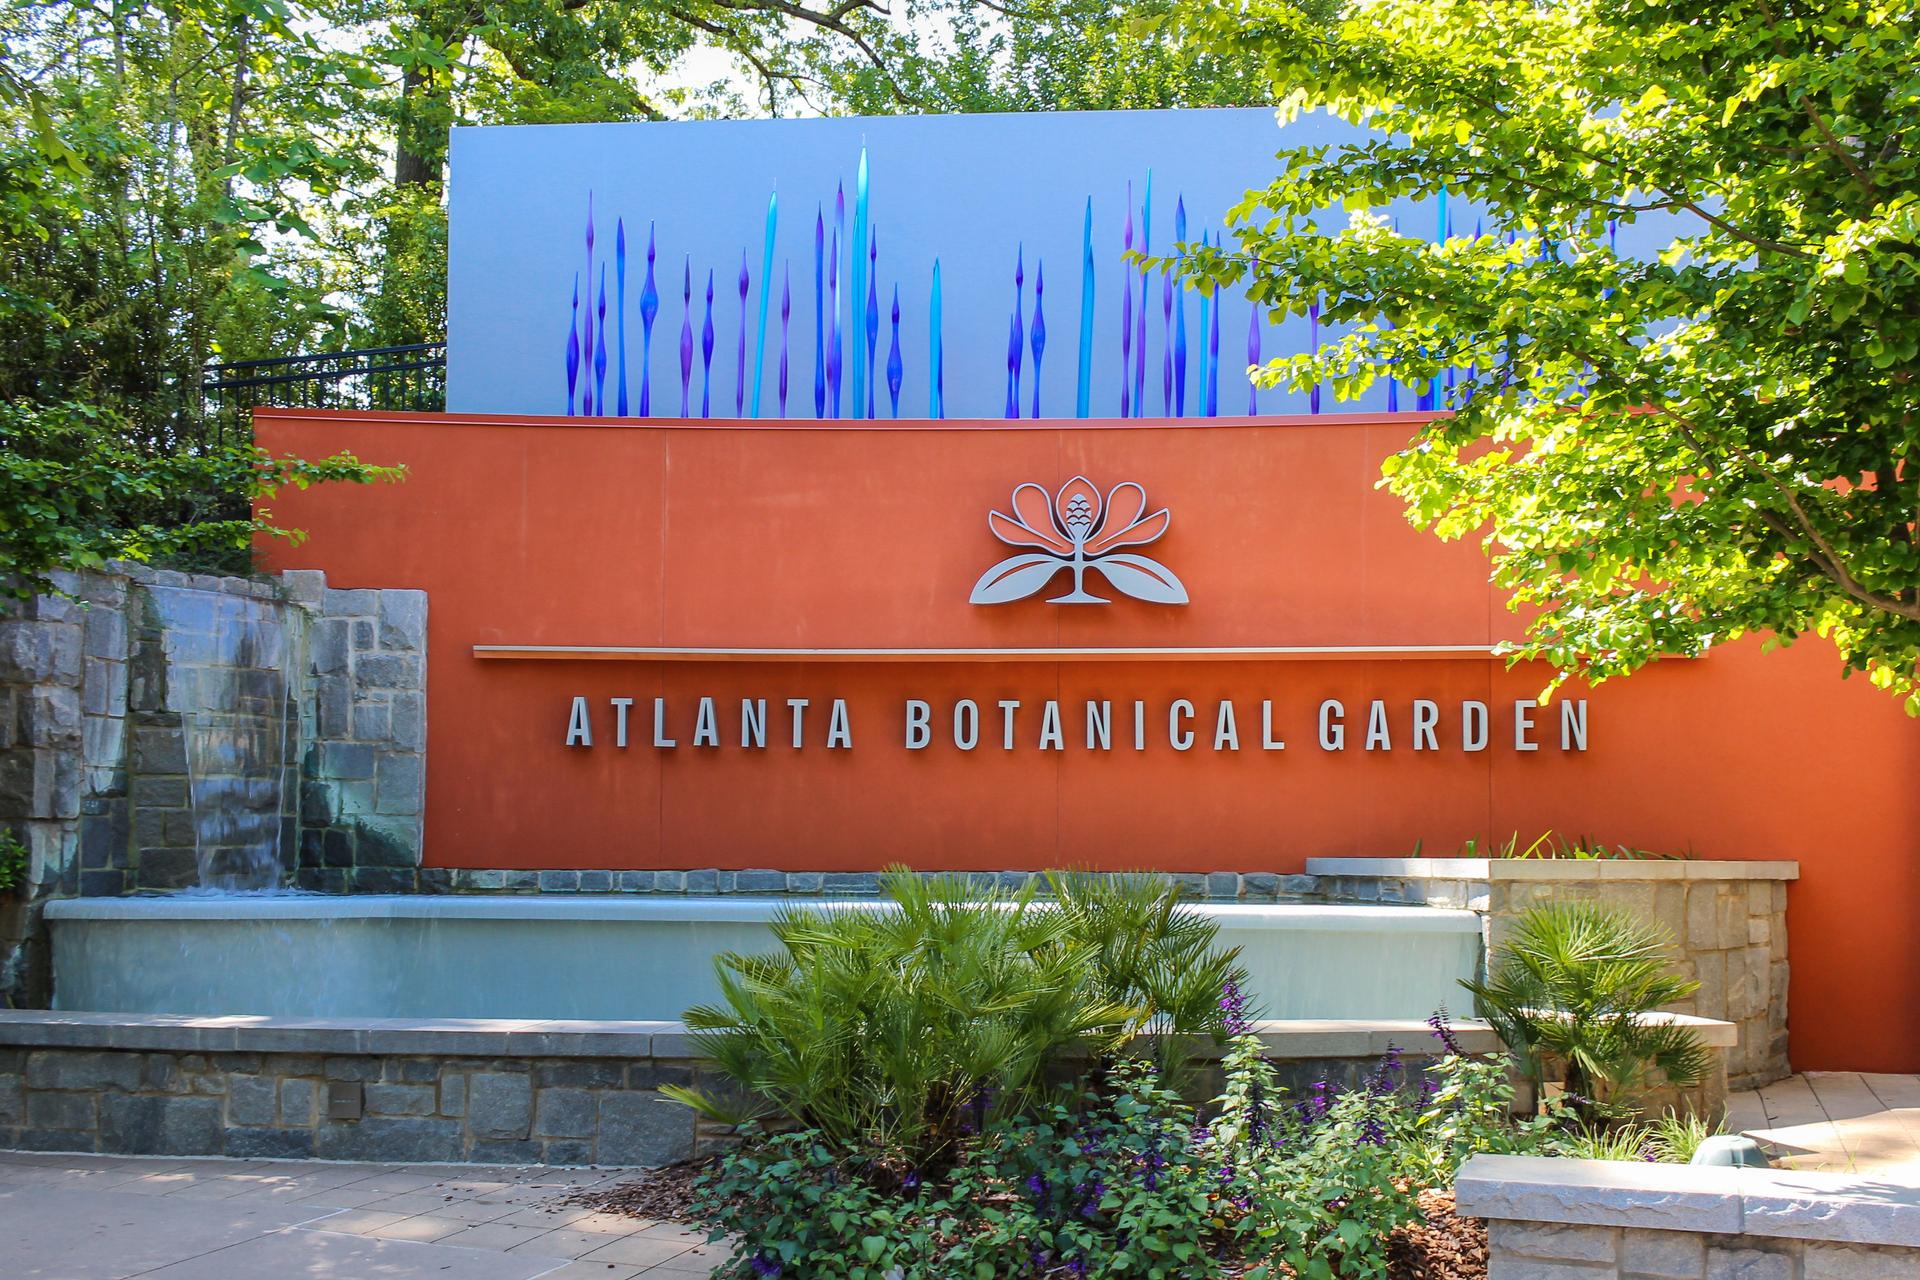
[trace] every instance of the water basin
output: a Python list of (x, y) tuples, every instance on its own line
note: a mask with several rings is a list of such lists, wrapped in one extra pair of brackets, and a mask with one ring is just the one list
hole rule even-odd
[[(185, 895), (147, 898), (77, 898), (49, 902), (56, 1008), (105, 1012), (322, 1017), (677, 1019), (688, 1006), (718, 998), (712, 958), (720, 952), (771, 950), (768, 920), (797, 900), (767, 897), (501, 896), (301, 896)], [(1474, 976), (1481, 957), (1480, 919), (1471, 911), (1402, 906), (1197, 903), (1186, 907), (1217, 919), (1225, 942), (1239, 946), (1262, 1015), (1276, 1019), (1423, 1018), (1442, 1004), (1463, 1005), (1458, 979)], [(869, 899), (824, 899), (803, 904), (828, 910), (883, 910), (887, 904)]]

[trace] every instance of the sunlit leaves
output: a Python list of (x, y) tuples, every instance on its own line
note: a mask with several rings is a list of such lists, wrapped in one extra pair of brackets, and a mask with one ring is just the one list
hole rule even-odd
[[(1254, 0), (1233, 10), (1193, 9), (1188, 29), (1262, 69), (1286, 115), (1319, 109), (1371, 127), (1358, 143), (1285, 149), (1276, 176), (1231, 214), (1237, 246), (1192, 255), (1190, 277), (1244, 286), (1275, 313), (1301, 314), (1317, 300), (1329, 334), (1319, 352), (1274, 358), (1259, 375), (1272, 386), (1321, 384), (1350, 397), (1389, 375), (1410, 387), (1441, 376), (1452, 409), (1388, 466), (1383, 483), (1407, 501), (1409, 517), (1449, 537), (1479, 537), (1527, 626), (1519, 651), (1601, 679), (1754, 632), (1827, 635), (1848, 663), (1920, 710), (1920, 479), (1914, 459), (1920, 435), (1920, 249), (1920, 89), (1910, 52), (1920, 25), (1913, 3), (1814, 3), (1776, 24), (1771, 11), (1656, 0), (1639, 4), (1363, 0), (1330, 30), (1282, 0)], [(1366, 211), (1446, 191), (1489, 231), (1432, 244)], [(1611, 247), (1614, 227), (1652, 230), (1657, 251), (1622, 258)], [(1326, 210), (1355, 211), (1343, 229)]]

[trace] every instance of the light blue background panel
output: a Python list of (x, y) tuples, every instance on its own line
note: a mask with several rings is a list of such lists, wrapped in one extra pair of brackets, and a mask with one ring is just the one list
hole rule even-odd
[[(776, 417), (780, 282), (791, 279), (787, 416), (814, 417), (814, 222), (821, 211), (831, 243), (836, 185), (845, 185), (847, 239), (854, 231), (856, 174), (862, 146), (867, 148), (880, 325), (874, 361), (879, 416), (889, 416), (886, 377), (893, 289), (900, 288), (903, 417), (929, 413), (929, 296), (935, 257), (942, 263), (945, 409), (949, 417), (1004, 417), (1016, 256), (1023, 257), (1021, 416), (1033, 407), (1031, 332), (1036, 280), (1044, 269), (1046, 341), (1041, 378), (1042, 416), (1072, 417), (1076, 403), (1084, 217), (1091, 196), (1096, 279), (1090, 413), (1101, 417), (1120, 413), (1122, 282), (1131, 290), (1137, 330), (1140, 274), (1121, 263), (1130, 180), (1137, 246), (1148, 170), (1152, 169), (1151, 249), (1172, 246), (1176, 199), (1185, 198), (1189, 240), (1219, 232), (1225, 210), (1275, 173), (1274, 152), (1283, 145), (1347, 135), (1345, 125), (1309, 117), (1281, 131), (1270, 109), (1245, 109), (460, 128), (453, 130), (450, 191), (449, 410), (560, 415), (568, 405), (566, 358), (574, 283), (580, 281), (580, 317), (597, 304), (603, 268), (607, 298), (609, 410), (617, 391), (618, 284), (614, 258), (616, 219), (624, 220), (626, 239), (625, 330), (630, 412), (637, 413), (642, 345), (639, 309), (649, 225), (655, 237), (659, 305), (650, 358), (652, 416), (679, 411), (683, 267), (690, 263), (694, 279), (692, 413), (700, 414), (705, 283), (710, 269), (715, 283), (712, 416), (733, 416), (742, 313), (736, 285), (744, 252), (751, 279), (744, 320), (751, 396), (768, 195), (778, 192), (779, 216), (760, 415)], [(1220, 319), (1219, 413), (1246, 413), (1249, 302), (1229, 296)], [(1149, 282), (1147, 413), (1161, 413), (1165, 329), (1159, 273)], [(1196, 293), (1183, 293), (1188, 343), (1186, 412), (1202, 413), (1200, 378), (1205, 341)], [(1301, 349), (1307, 324), (1297, 319), (1261, 334), (1265, 353)], [(1262, 392), (1262, 412), (1304, 412), (1305, 396)], [(595, 232), (591, 277), (585, 237), (590, 192)], [(853, 416), (850, 366), (843, 381), (842, 416)], [(845, 298), (841, 331), (849, 337), (856, 300)], [(578, 382), (593, 382), (592, 362), (583, 349)]]

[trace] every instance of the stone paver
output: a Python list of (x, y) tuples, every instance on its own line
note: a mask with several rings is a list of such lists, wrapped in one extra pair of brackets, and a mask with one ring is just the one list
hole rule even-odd
[(0, 1241), (6, 1241), (5, 1280), (119, 1280), (150, 1276), (176, 1280), (277, 1280), (300, 1275), (450, 1280), (627, 1280), (647, 1274), (659, 1280), (706, 1275), (724, 1256), (723, 1249), (677, 1226), (553, 1204), (572, 1191), (632, 1176), (631, 1171), (532, 1167), (424, 1166), (123, 1157), (0, 1152)]
[(1920, 1183), (1920, 1076), (1808, 1071), (1759, 1089), (1729, 1095), (1728, 1126), (1761, 1142), (1777, 1165), (1788, 1168), (1843, 1173), (1870, 1173), (1903, 1183)]

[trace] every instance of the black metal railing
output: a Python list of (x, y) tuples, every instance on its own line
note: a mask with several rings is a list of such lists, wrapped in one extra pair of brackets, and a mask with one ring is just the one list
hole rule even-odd
[(444, 341), (237, 362), (209, 366), (203, 389), (209, 412), (249, 410), (261, 406), (409, 411), (443, 411), (445, 406), (446, 345)]

